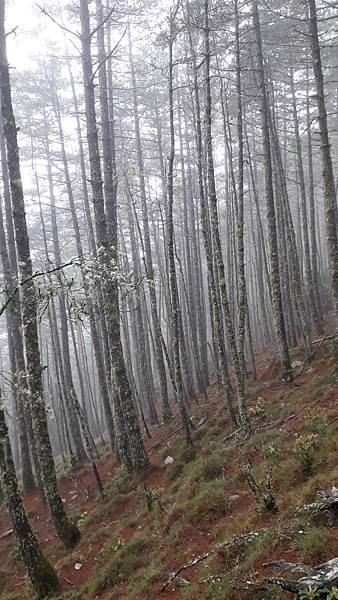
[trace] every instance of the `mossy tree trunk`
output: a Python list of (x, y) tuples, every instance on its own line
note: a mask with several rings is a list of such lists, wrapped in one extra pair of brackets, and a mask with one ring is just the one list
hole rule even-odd
[(13, 462), (7, 426), (5, 420), (5, 415), (0, 391), (0, 480), (5, 502), (18, 546), (21, 559), (26, 568), (33, 587), (38, 597), (42, 599), (55, 592), (59, 589), (58, 579), (56, 573), (45, 556), (40, 550), (37, 539), (29, 523), (18, 488), (14, 463)]
[(44, 490), (53, 523), (60, 538), (66, 546), (70, 548), (76, 545), (80, 538), (79, 530), (68, 520), (58, 489), (52, 450), (48, 430), (42, 382), (42, 369), (40, 355), (37, 324), (37, 304), (30, 251), (30, 246), (26, 219), (17, 136), (17, 129), (13, 109), (6, 46), (5, 23), (5, 1), (0, 0), (0, 71), (1, 109), (7, 152), (8, 167), (16, 241), (21, 279), (27, 282), (22, 287), (23, 322), (27, 362), (27, 368), (29, 379), (30, 402), (39, 463)]
[(175, 36), (175, 17), (178, 9), (178, 5), (174, 8), (172, 8), (170, 13), (169, 50), (169, 82), (168, 86), (169, 102), (169, 118), (170, 140), (170, 148), (168, 158), (167, 187), (167, 201), (168, 205), (167, 220), (167, 245), (168, 261), (172, 327), (171, 325), (172, 345), (174, 358), (175, 378), (176, 391), (183, 429), (186, 441), (188, 445), (192, 445), (188, 414), (185, 407), (184, 398), (184, 392), (182, 371), (180, 354), (179, 323), (179, 313), (180, 309), (175, 262), (175, 249), (174, 232), (173, 213), (174, 191), (174, 171), (175, 145), (174, 112), (173, 83), (173, 47)]
[(269, 126), (269, 109), (265, 78), (263, 54), (260, 21), (257, 0), (252, 0), (252, 6), (253, 24), (256, 41), (257, 76), (259, 89), (259, 96), (262, 124), (263, 149), (264, 161), (265, 187), (267, 217), (270, 260), (270, 270), (272, 297), (272, 307), (274, 324), (278, 342), (282, 371), (282, 378), (287, 381), (292, 379), (292, 374), (290, 358), (286, 335), (282, 303), (282, 297), (280, 281), (280, 276), (275, 208), (273, 184), (273, 175), (271, 149)]
[(327, 241), (330, 265), (332, 288), (332, 292), (334, 301), (336, 318), (336, 326), (338, 329), (338, 252), (336, 192), (328, 128), (326, 102), (325, 98), (324, 81), (318, 32), (316, 0), (308, 0), (310, 37), (312, 56), (313, 69), (316, 85), (319, 129), (321, 145), (320, 145), (323, 169), (322, 175), (323, 179), (326, 222)]
[[(94, 79), (91, 49), (92, 33), (90, 27), (88, 0), (80, 0), (82, 62), (86, 116), (87, 136), (97, 242), (99, 259), (102, 265), (103, 275), (102, 287), (104, 298), (104, 308), (107, 321), (110, 345), (111, 372), (113, 395), (113, 414), (115, 430), (116, 449), (121, 460), (126, 467), (133, 467), (138, 471), (148, 464), (148, 459), (144, 446), (125, 366), (121, 341), (118, 287), (112, 272), (117, 267), (117, 228), (115, 192), (112, 169), (107, 168), (108, 155), (111, 162), (110, 136), (104, 135), (102, 141), (104, 145), (104, 173), (105, 179), (104, 183), (105, 195), (104, 195), (95, 104)], [(109, 131), (109, 122), (104, 119), (108, 115), (106, 104), (108, 100), (106, 91), (101, 88), (100, 93), (102, 128), (105, 132)], [(109, 217), (109, 229), (107, 225), (107, 218), (105, 208), (105, 203)], [(102, 3), (97, 3), (99, 14), (102, 8)], [(98, 24), (98, 32), (103, 25)]]

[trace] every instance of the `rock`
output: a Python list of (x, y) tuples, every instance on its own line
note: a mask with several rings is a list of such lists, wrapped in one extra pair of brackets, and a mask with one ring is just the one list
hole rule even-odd
[(291, 365), (292, 369), (299, 367), (302, 367), (303, 365), (304, 364), (300, 361), (298, 360), (294, 360), (296, 361), (293, 361)]
[(173, 457), (169, 455), (165, 460), (164, 464), (167, 466), (168, 465), (170, 465), (174, 463), (174, 459)]
[(235, 494), (230, 496), (229, 495), (228, 499), (230, 502), (234, 502), (240, 499), (240, 496)]

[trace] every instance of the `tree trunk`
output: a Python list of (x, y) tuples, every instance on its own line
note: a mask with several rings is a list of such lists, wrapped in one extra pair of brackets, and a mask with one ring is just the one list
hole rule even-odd
[(17, 140), (17, 130), (12, 103), (8, 64), (6, 50), (6, 39), (4, 25), (5, 12), (4, 7), (4, 0), (0, 0), (0, 70), (1, 108), (7, 151), (7, 155), (17, 249), (21, 278), (28, 281), (22, 288), (23, 318), (30, 392), (30, 403), (36, 440), (38, 456), (45, 493), (53, 523), (59, 536), (65, 545), (70, 548), (76, 545), (81, 537), (78, 530), (68, 519), (57, 486), (57, 482), (51, 446), (49, 438), (42, 383), (42, 371), (38, 339), (37, 320), (37, 304), (30, 252), (29, 240), (26, 219)]
[(0, 478), (1, 486), (10, 519), (18, 546), (21, 558), (26, 568), (33, 587), (39, 599), (43, 599), (59, 590), (59, 585), (56, 573), (46, 557), (40, 550), (37, 539), (29, 523), (18, 488), (16, 476), (5, 417), (4, 408), (2, 404), (2, 399), (0, 396)]
[(323, 178), (325, 207), (327, 240), (330, 265), (330, 269), (332, 285), (332, 292), (334, 301), (336, 318), (336, 326), (338, 329), (338, 253), (336, 193), (327, 120), (327, 114), (324, 87), (324, 80), (322, 68), (321, 55), (318, 34), (317, 15), (316, 0), (308, 0), (309, 14), (309, 24), (313, 66), (313, 70), (316, 84), (319, 127), (321, 144), (321, 150), (323, 170), (322, 174)]
[(282, 298), (280, 282), (277, 236), (273, 184), (271, 149), (269, 127), (269, 110), (265, 79), (261, 32), (257, 0), (252, 0), (253, 24), (256, 39), (257, 57), (257, 71), (259, 90), (262, 125), (263, 146), (264, 156), (265, 188), (269, 241), (271, 273), (272, 302), (273, 316), (280, 354), (283, 380), (289, 381), (292, 377), (291, 365), (285, 329), (285, 325), (282, 304)]

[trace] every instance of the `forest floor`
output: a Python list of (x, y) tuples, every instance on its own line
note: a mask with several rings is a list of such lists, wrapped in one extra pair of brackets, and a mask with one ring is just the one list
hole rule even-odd
[[(245, 434), (229, 437), (231, 430), (225, 411), (223, 395), (214, 382), (208, 389), (208, 399), (198, 397), (199, 404), (191, 403), (189, 412), (195, 423), (205, 417), (205, 422), (193, 431), (194, 450), (185, 447), (178, 415), (167, 425), (151, 429), (152, 438), (146, 441), (152, 466), (140, 477), (128, 477), (108, 454), (97, 463), (105, 488), (105, 498), (97, 496), (92, 472), (89, 467), (60, 476), (60, 490), (68, 512), (79, 525), (83, 537), (75, 550), (67, 553), (57, 539), (38, 494), (33, 493), (24, 497), (25, 507), (42, 546), (57, 571), (62, 588), (59, 599), (141, 600), (274, 599), (290, 597), (287, 593), (271, 587), (261, 592), (258, 587), (247, 584), (260, 582), (275, 572), (265, 564), (277, 559), (315, 565), (338, 555), (338, 528), (296, 512), (297, 508), (315, 499), (317, 490), (329, 490), (338, 483), (338, 396), (329, 342), (313, 346), (317, 349), (312, 365), (300, 374), (300, 364), (294, 369), (296, 378), (286, 385), (280, 381), (278, 359), (270, 350), (257, 356), (257, 382), (249, 381), (248, 402), (256, 431), (263, 428), (239, 448), (238, 442)], [(13, 536), (0, 540), (0, 596), (2, 600), (23, 600), (32, 597), (24, 570), (18, 557)], [(268, 470), (272, 469), (273, 491), (278, 511), (269, 515), (256, 500), (242, 471), (249, 459), (253, 474), (264, 493)], [(174, 580), (162, 591), (168, 574), (209, 550), (211, 555), (179, 574), (186, 581)], [(251, 543), (227, 550), (226, 543), (232, 536), (250, 531), (259, 533)], [(5, 511), (0, 510), (0, 534), (10, 528)], [(173, 457), (173, 464), (165, 466), (167, 456)], [(287, 417), (293, 417), (274, 426), (270, 424)], [(293, 360), (300, 358), (295, 350)]]

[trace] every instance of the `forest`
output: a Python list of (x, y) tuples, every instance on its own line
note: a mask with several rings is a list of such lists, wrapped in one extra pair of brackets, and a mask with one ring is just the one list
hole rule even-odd
[(5, 600), (284, 600), (335, 600), (338, 594), (338, 2), (329, 0), (0, 0), (0, 599)]

